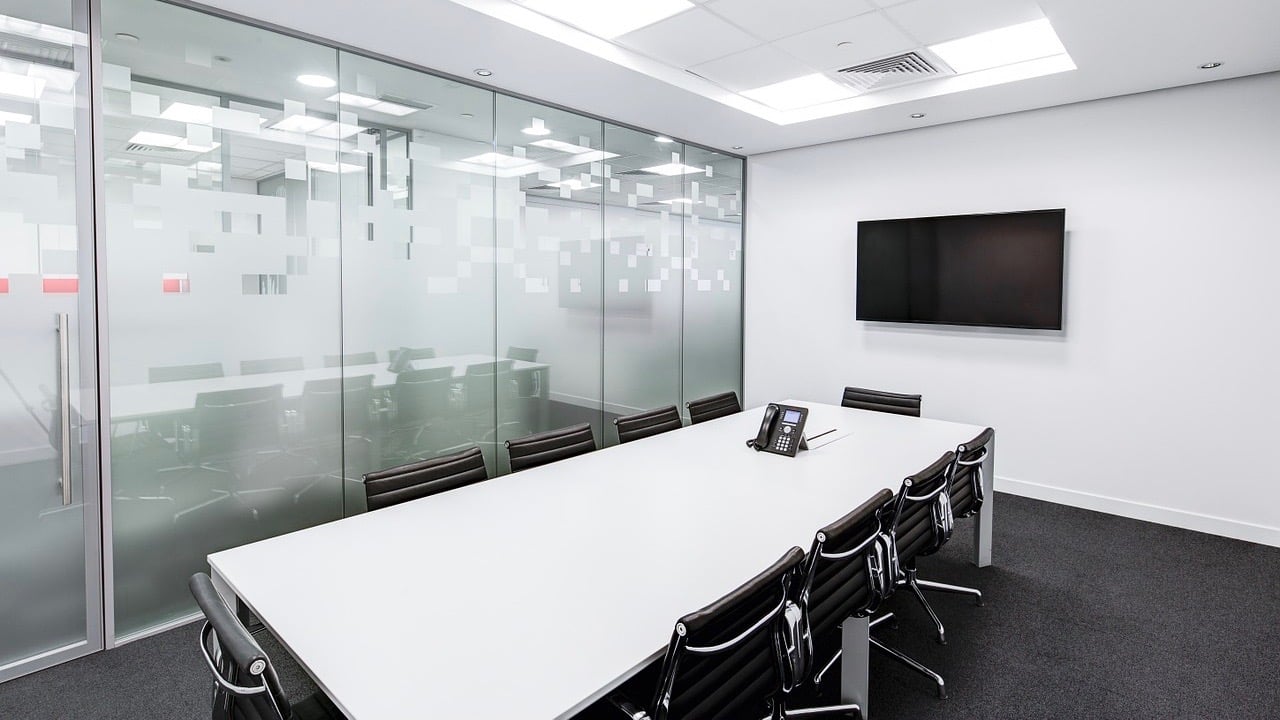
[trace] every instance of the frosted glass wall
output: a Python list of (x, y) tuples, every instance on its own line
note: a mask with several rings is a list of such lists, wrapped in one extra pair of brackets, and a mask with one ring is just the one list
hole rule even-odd
[(508, 471), (504, 440), (586, 421), (602, 446), (615, 443), (614, 417), (741, 387), (741, 160), (658, 136), (154, 0), (103, 1), (104, 180), (111, 395), (111, 473), (116, 633), (124, 636), (192, 613), (185, 582), (210, 552), (364, 511), (362, 474), (479, 445), (492, 475)]

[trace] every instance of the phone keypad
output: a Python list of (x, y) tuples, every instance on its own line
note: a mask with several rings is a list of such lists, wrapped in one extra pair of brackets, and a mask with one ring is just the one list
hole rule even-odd
[(790, 434), (779, 435), (775, 443), (775, 448), (788, 453), (792, 444), (792, 438)]

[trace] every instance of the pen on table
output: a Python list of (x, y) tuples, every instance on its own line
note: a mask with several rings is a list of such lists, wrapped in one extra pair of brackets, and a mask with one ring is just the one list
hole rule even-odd
[(810, 442), (816, 439), (836, 431), (836, 427), (828, 430), (817, 435), (807, 437), (805, 442)]

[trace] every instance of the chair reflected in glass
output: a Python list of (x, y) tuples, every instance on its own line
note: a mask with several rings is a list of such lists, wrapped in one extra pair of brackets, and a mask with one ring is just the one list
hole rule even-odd
[(245, 360), (240, 361), (240, 375), (248, 375), (281, 372), (298, 371), (304, 369), (304, 359), (299, 356), (289, 357)]
[(465, 438), (449, 421), (454, 383), (452, 366), (417, 370), (407, 370), (397, 374), (395, 383), (391, 390), (391, 412), (378, 464), (384, 467), (389, 464), (397, 464), (430, 457), (465, 443)]
[(372, 351), (361, 352), (337, 355), (325, 355), (323, 358), (323, 364), (325, 368), (336, 367), (350, 367), (354, 366), (374, 364), (378, 362), (377, 352)]

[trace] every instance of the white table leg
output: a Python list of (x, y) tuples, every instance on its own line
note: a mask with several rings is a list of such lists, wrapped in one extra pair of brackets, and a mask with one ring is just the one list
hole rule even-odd
[(984, 501), (979, 510), (974, 527), (974, 536), (975, 564), (979, 567), (986, 567), (992, 565), (992, 541), (995, 462), (995, 445), (996, 439), (994, 434), (988, 445), (986, 457), (982, 465), (982, 485)]
[(869, 715), (869, 653), (870, 649), (869, 634), (869, 618), (850, 617), (845, 620), (842, 626), (841, 685), (841, 703), (856, 703), (861, 710), (861, 717), (865, 720)]

